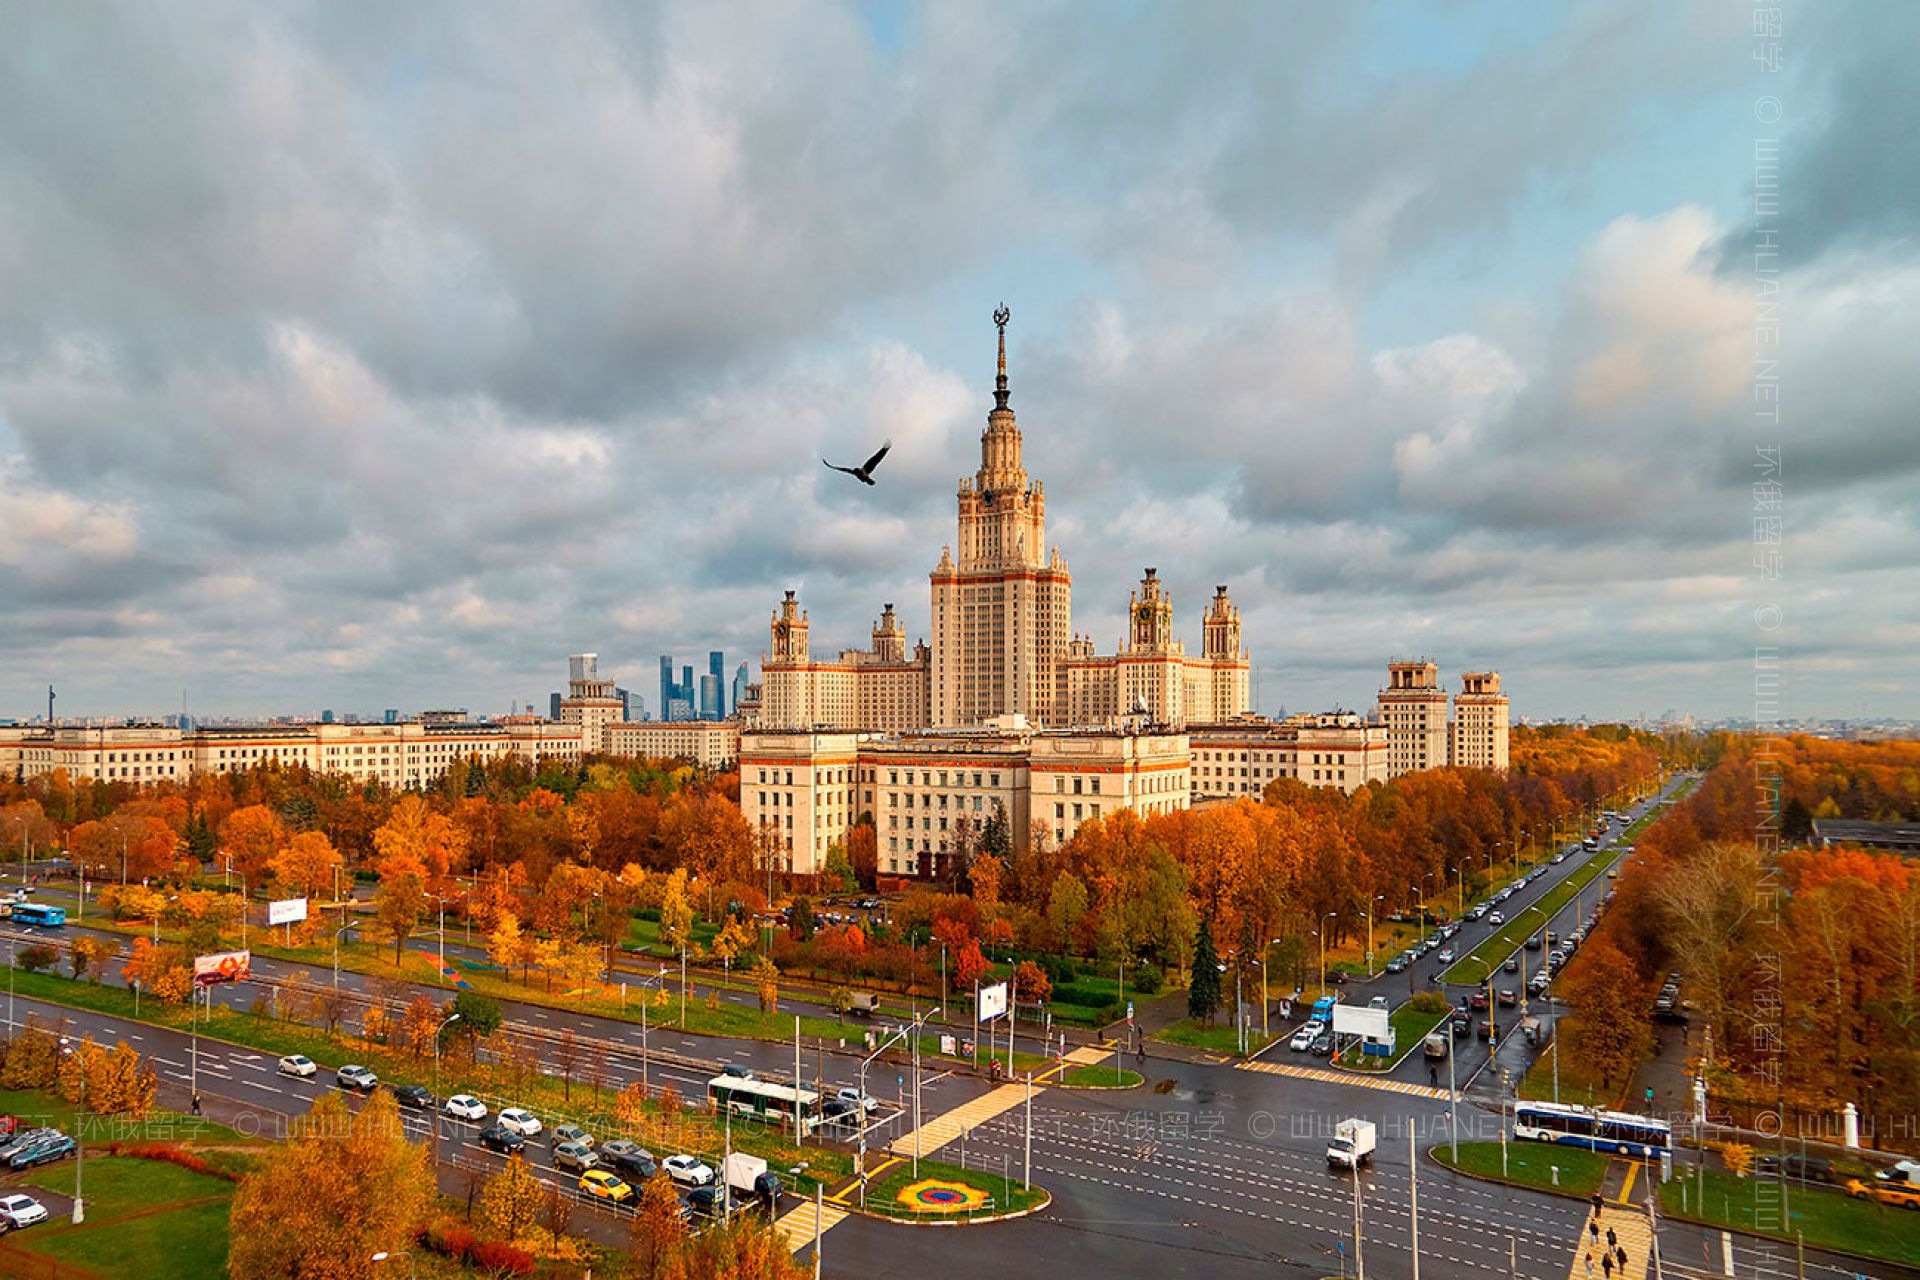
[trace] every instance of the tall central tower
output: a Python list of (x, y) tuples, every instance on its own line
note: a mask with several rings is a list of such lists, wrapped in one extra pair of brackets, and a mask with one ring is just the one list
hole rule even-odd
[(1062, 691), (1057, 687), (1058, 664), (1070, 637), (1070, 576), (1058, 549), (1046, 547), (1044, 484), (1030, 480), (1022, 464), (1022, 437), (1011, 408), (1004, 332), (1011, 313), (1003, 306), (993, 314), (999, 337), (995, 400), (981, 439), (981, 464), (974, 477), (959, 484), (957, 547), (946, 547), (931, 577), (933, 639), (932, 720), (940, 727), (972, 726), (994, 716), (1019, 713), (1040, 724), (1053, 719)]

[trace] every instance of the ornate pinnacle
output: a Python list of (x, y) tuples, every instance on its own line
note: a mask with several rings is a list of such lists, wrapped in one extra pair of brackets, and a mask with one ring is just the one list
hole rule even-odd
[(1009, 393), (1006, 369), (1005, 328), (1010, 319), (1010, 310), (1002, 303), (992, 315), (998, 331), (998, 356), (996, 386), (995, 393), (997, 410), (1004, 410), (1008, 409)]

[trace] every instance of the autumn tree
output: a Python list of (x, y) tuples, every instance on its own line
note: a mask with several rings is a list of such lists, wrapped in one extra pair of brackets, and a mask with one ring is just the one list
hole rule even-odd
[(221, 824), (219, 830), (220, 848), (230, 859), (235, 870), (245, 876), (247, 883), (256, 887), (263, 884), (268, 874), (269, 863), (288, 842), (287, 830), (279, 817), (264, 805), (253, 804), (234, 810)]
[(661, 939), (678, 950), (690, 947), (692, 939), (693, 911), (688, 894), (686, 869), (682, 867), (674, 870), (667, 878), (663, 889), (660, 908), (659, 931)]
[(267, 867), (274, 883), (289, 896), (321, 898), (331, 895), (336, 882), (336, 873), (343, 865), (342, 857), (324, 832), (310, 831), (295, 834), (269, 859)]
[(1022, 960), (1014, 972), (1015, 989), (1029, 1002), (1044, 1004), (1052, 998), (1052, 982), (1044, 970), (1031, 960)]
[(374, 1254), (405, 1252), (425, 1218), (435, 1184), (426, 1149), (407, 1140), (393, 1095), (379, 1090), (354, 1113), (338, 1093), (321, 1093), (308, 1114), (293, 1120), (290, 1140), (267, 1151), (236, 1193), (230, 1216), (229, 1276), (237, 1280), (369, 1280), (374, 1274)]
[(525, 1157), (515, 1154), (510, 1157), (496, 1174), (488, 1180), (480, 1196), (480, 1220), (492, 1231), (507, 1241), (520, 1240), (530, 1235), (537, 1224), (544, 1197), (542, 1185), (534, 1176)]
[(122, 968), (122, 976), (130, 983), (138, 982), (148, 994), (171, 1004), (184, 1004), (192, 990), (193, 976), (190, 953), (182, 948), (167, 944), (153, 944), (148, 938), (135, 937), (131, 957)]
[(74, 939), (70, 946), (70, 962), (73, 975), (76, 979), (96, 980), (103, 969), (118, 953), (118, 945), (109, 939), (91, 935), (82, 935)]
[(1626, 956), (1602, 933), (1585, 944), (1560, 984), (1560, 995), (1574, 1008), (1574, 1016), (1562, 1020), (1557, 1034), (1566, 1038), (1561, 1050), (1569, 1059), (1586, 1065), (1608, 1089), (1623, 1087), (1651, 1047), (1646, 1011), (1646, 985)]
[(991, 968), (982, 951), (977, 939), (967, 938), (953, 957), (953, 972), (955, 986), (961, 990), (969, 990), (987, 976)]
[(689, 1238), (686, 1224), (679, 1211), (678, 1195), (668, 1177), (658, 1172), (641, 1183), (634, 1217), (631, 1223), (629, 1253), (632, 1274), (640, 1280), (678, 1280), (686, 1274), (679, 1266), (679, 1256)]

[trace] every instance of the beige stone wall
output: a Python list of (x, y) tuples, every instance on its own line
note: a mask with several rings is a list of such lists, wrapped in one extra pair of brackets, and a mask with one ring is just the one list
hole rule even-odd
[(618, 755), (656, 759), (681, 759), (708, 770), (723, 770), (739, 758), (740, 726), (735, 721), (635, 722), (620, 721), (609, 726), (607, 738), (609, 752)]

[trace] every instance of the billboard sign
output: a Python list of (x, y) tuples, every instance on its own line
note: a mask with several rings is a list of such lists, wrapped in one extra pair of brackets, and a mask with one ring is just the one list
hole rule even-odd
[(194, 957), (194, 981), (200, 985), (250, 980), (250, 951), (218, 953)]
[(1391, 1037), (1389, 1010), (1345, 1004), (1335, 1004), (1332, 1009), (1332, 1027), (1336, 1035), (1351, 1035), (1374, 1041), (1388, 1041)]
[(306, 897), (270, 901), (268, 911), (268, 924), (279, 925), (301, 922), (307, 919), (308, 913)]
[(977, 1004), (976, 1021), (984, 1022), (1006, 1014), (1008, 1007), (1008, 987), (1005, 981), (980, 988), (977, 993)]

